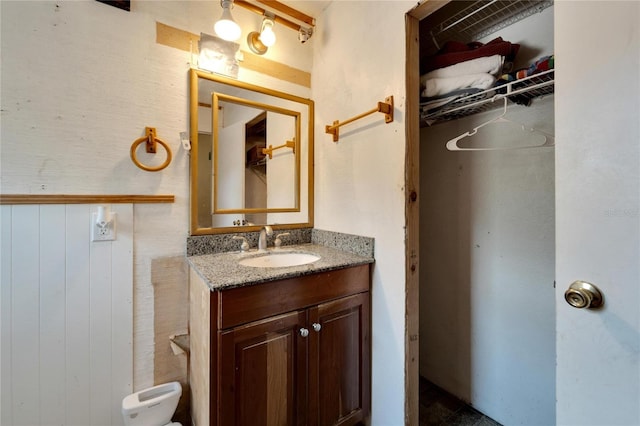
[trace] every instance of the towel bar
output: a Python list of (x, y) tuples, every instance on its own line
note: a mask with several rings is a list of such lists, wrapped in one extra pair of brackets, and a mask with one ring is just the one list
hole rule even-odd
[(333, 142), (338, 142), (339, 138), (339, 127), (350, 123), (376, 112), (381, 112), (385, 114), (385, 123), (389, 123), (393, 121), (393, 111), (394, 109), (393, 96), (385, 97), (385, 102), (378, 102), (376, 107), (370, 110), (346, 120), (342, 122), (334, 121), (332, 125), (327, 125), (325, 128), (325, 133), (333, 135)]
[(292, 148), (292, 149), (295, 154), (295, 137), (290, 141), (286, 141), (286, 143), (285, 144), (274, 147), (270, 144), (268, 148), (264, 148), (263, 147), (262, 152), (264, 155), (268, 155), (271, 160), (273, 157), (273, 151), (283, 148), (287, 147)]

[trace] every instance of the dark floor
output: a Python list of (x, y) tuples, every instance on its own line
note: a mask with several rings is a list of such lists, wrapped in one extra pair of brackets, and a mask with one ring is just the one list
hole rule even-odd
[(450, 426), (454, 425), (461, 426), (501, 426), (499, 423), (488, 417), (442, 389), (420, 376), (420, 409), (419, 416), (420, 426)]

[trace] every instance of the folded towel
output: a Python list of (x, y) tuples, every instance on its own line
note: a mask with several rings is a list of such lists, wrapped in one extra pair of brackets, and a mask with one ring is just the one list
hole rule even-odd
[(425, 88), (422, 92), (422, 97), (430, 98), (450, 93), (460, 89), (469, 88), (474, 88), (484, 90), (490, 88), (496, 80), (494, 76), (488, 73), (482, 73), (480, 74), (473, 74), (454, 77), (438, 78), (429, 79), (425, 81)]
[(430, 125), (438, 121), (438, 119), (428, 119), (425, 117), (442, 109), (452, 102), (474, 102), (483, 99), (493, 97), (496, 93), (492, 91), (485, 91), (473, 88), (467, 88), (454, 91), (446, 95), (426, 99), (422, 97), (420, 103), (421, 117), (426, 123)]
[(426, 80), (434, 78), (456, 77), (473, 74), (486, 73), (496, 75), (502, 70), (503, 57), (499, 55), (492, 55), (494, 56), (478, 58), (435, 70), (421, 76), (421, 84), (426, 88)]
[(473, 42), (466, 44), (460, 42), (452, 41), (447, 42), (443, 48), (435, 55), (424, 58), (421, 64), (421, 72), (425, 73), (437, 69), (453, 65), (461, 62), (483, 57), (498, 55), (506, 57), (507, 62), (513, 61), (519, 49), (520, 45), (505, 41), (499, 37), (485, 44), (478, 42)]
[(457, 99), (469, 94), (472, 94), (478, 91), (478, 90), (474, 88), (472, 92), (465, 92), (446, 97), (437, 98), (420, 103), (422, 113), (425, 114), (431, 113), (436, 111), (442, 107), (452, 102)]

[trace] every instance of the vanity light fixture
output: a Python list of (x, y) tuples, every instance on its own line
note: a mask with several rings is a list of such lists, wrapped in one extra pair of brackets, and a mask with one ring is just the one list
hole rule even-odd
[[(240, 6), (248, 10), (264, 17), (261, 28), (261, 32), (252, 32), (248, 35), (247, 40), (248, 46), (253, 52), (261, 55), (266, 53), (268, 47), (274, 44), (276, 38), (273, 29), (275, 23), (290, 28), (298, 33), (298, 40), (302, 43), (307, 42), (313, 33), (313, 29), (315, 25), (315, 19), (276, 0), (251, 0), (263, 4), (275, 12), (268, 11), (264, 8), (245, 0), (234, 0), (234, 5)], [(302, 23), (297, 23), (275, 13), (280, 13)]]
[(274, 45), (276, 41), (276, 36), (273, 30), (274, 25), (274, 21), (273, 17), (265, 14), (265, 16), (262, 23), (262, 27), (260, 35), (260, 40), (265, 46), (270, 47)]
[(231, 15), (230, 9), (233, 4), (233, 0), (221, 0), (220, 3), (223, 10), (222, 14), (219, 20), (215, 23), (214, 28), (216, 34), (221, 38), (228, 41), (234, 41), (240, 38), (241, 32), (240, 26), (234, 21)]
[(254, 53), (258, 55), (262, 55), (266, 53), (269, 48), (265, 45), (264, 45), (260, 38), (260, 33), (256, 31), (248, 33), (247, 40), (247, 44), (250, 50)]
[(273, 28), (275, 24), (274, 20), (275, 16), (265, 12), (263, 21), (261, 27), (261, 32), (254, 31), (248, 34), (247, 41), (248, 46), (253, 53), (260, 55), (266, 54), (268, 47), (275, 45), (276, 37)]

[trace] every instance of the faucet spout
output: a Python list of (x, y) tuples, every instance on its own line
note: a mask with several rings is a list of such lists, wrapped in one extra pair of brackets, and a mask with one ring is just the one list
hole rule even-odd
[(267, 225), (265, 225), (261, 230), (259, 235), (258, 250), (266, 250), (267, 246), (267, 237), (272, 235), (273, 231), (271, 227)]

